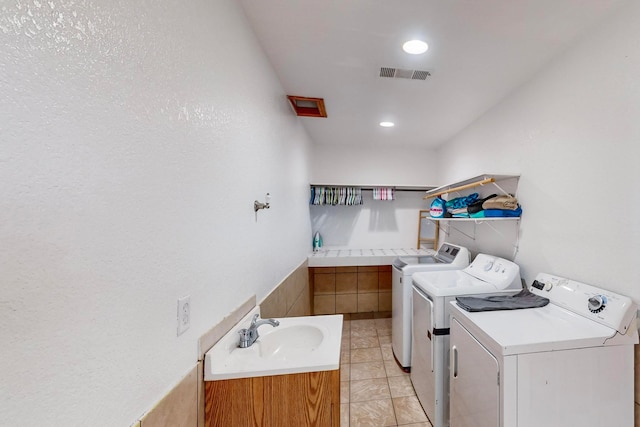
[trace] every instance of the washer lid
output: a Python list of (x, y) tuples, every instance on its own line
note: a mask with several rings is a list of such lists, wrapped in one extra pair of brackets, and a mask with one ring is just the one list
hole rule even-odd
[(426, 271), (431, 271), (457, 269), (468, 267), (470, 255), (468, 249), (462, 247), (444, 243), (435, 255), (400, 256), (393, 261), (393, 266), (397, 269), (402, 271), (404, 275), (411, 275), (417, 272)]
[(435, 256), (428, 255), (424, 256), (412, 256), (402, 257), (396, 258), (393, 262), (393, 266), (397, 268), (402, 270), (406, 267), (414, 265), (432, 265), (436, 264), (441, 263)]
[[(588, 319), (552, 304), (539, 308), (516, 310), (477, 312), (468, 312), (460, 308), (455, 301), (451, 301), (450, 308), (451, 315), (470, 331), (480, 342), (503, 355), (507, 355), (564, 350), (608, 345), (607, 341), (617, 334), (615, 330)], [(633, 344), (634, 336), (618, 336), (623, 342), (615, 341), (619, 344), (625, 343)]]

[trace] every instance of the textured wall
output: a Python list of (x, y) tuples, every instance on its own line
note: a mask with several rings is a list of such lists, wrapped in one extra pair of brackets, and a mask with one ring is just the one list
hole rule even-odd
[[(313, 232), (318, 231), (323, 235), (323, 242), (326, 247), (341, 248), (416, 248), (419, 210), (428, 208), (428, 203), (422, 199), (424, 193), (414, 192), (398, 192), (396, 201), (373, 201), (371, 192), (367, 190), (364, 206), (309, 206)], [(432, 150), (404, 147), (369, 147), (365, 150), (352, 147), (314, 144), (311, 149), (311, 182), (317, 184), (335, 184), (359, 186), (427, 186), (440, 185), (443, 181), (437, 175), (436, 151)]]
[(312, 183), (372, 186), (420, 186), (439, 185), (443, 182), (437, 174), (437, 154), (435, 150), (425, 149), (420, 149), (416, 147), (368, 147), (364, 150), (358, 147), (314, 144), (312, 148), (311, 179)]
[[(452, 180), (478, 173), (522, 173), (518, 193), (524, 211), (521, 226), (520, 251), (516, 259), (528, 284), (540, 272), (549, 272), (613, 290), (630, 296), (640, 303), (637, 268), (640, 251), (640, 199), (638, 195), (640, 123), (640, 3), (627, 1), (628, 5), (604, 22), (527, 84), (466, 130), (440, 152), (442, 173)], [(635, 359), (635, 427), (640, 425), (640, 351), (636, 345)], [(493, 233), (493, 240), (501, 237)]]
[[(176, 2), (171, 1), (11, 0), (3, 2), (0, 14), (0, 172), (0, 338), (0, 420), (9, 425), (129, 425), (150, 408), (193, 367), (197, 359), (197, 338), (252, 294), (261, 299), (305, 258), (311, 233), (308, 214), (308, 138), (290, 109), (280, 86), (234, 0)], [(176, 338), (176, 300), (191, 294), (192, 326), (184, 335)], [(253, 199), (263, 200), (265, 192), (272, 192), (272, 208), (253, 216)]]
[(640, 303), (640, 289), (637, 285), (636, 263), (640, 255), (640, 199), (637, 188), (640, 178), (638, 142), (640, 138), (640, 42), (640, 3), (628, 2), (626, 6), (604, 21), (532, 80), (463, 132), (439, 153), (442, 174), (451, 180), (479, 173), (521, 173), (518, 195), (523, 207), (521, 228), (520, 251), (516, 258), (528, 283), (541, 271), (552, 273), (597, 285), (628, 295)]

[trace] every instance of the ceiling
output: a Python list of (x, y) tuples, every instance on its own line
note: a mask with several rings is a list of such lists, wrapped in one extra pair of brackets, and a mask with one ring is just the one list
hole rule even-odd
[[(512, 91), (534, 76), (549, 62), (625, 0), (262, 0), (239, 0), (260, 42), (288, 95), (324, 98), (328, 118), (300, 118), (315, 144), (436, 148), (453, 137)], [(380, 67), (430, 71), (431, 76), (424, 80), (416, 80), (380, 77)], [(409, 55), (401, 50), (402, 43), (411, 39), (421, 39), (429, 43), (429, 50), (421, 55)], [(382, 121), (394, 121), (396, 127), (384, 128), (377, 125)]]

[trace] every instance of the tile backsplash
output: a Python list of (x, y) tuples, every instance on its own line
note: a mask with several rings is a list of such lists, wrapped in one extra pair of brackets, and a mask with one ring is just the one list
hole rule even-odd
[(199, 363), (159, 402), (139, 420), (140, 427), (161, 427), (165, 426), (188, 427), (198, 427), (197, 404), (197, 393), (198, 369), (200, 365)]
[(391, 312), (391, 265), (380, 265), (378, 266), (353, 266), (331, 267), (315, 267), (309, 268), (309, 280), (313, 290), (314, 304), (314, 314), (337, 314), (383, 312)]
[(309, 285), (308, 264), (306, 260), (279, 284), (259, 304), (262, 318), (287, 317), (293, 317), (311, 315), (312, 311)]

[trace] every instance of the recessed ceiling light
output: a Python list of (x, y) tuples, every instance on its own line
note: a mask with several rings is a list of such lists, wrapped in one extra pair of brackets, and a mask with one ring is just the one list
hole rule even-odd
[(403, 50), (410, 54), (420, 54), (425, 53), (428, 49), (428, 45), (426, 42), (419, 40), (410, 40), (403, 44)]
[(386, 121), (384, 121), (379, 123), (379, 125), (382, 127), (391, 127), (395, 126), (395, 123)]

